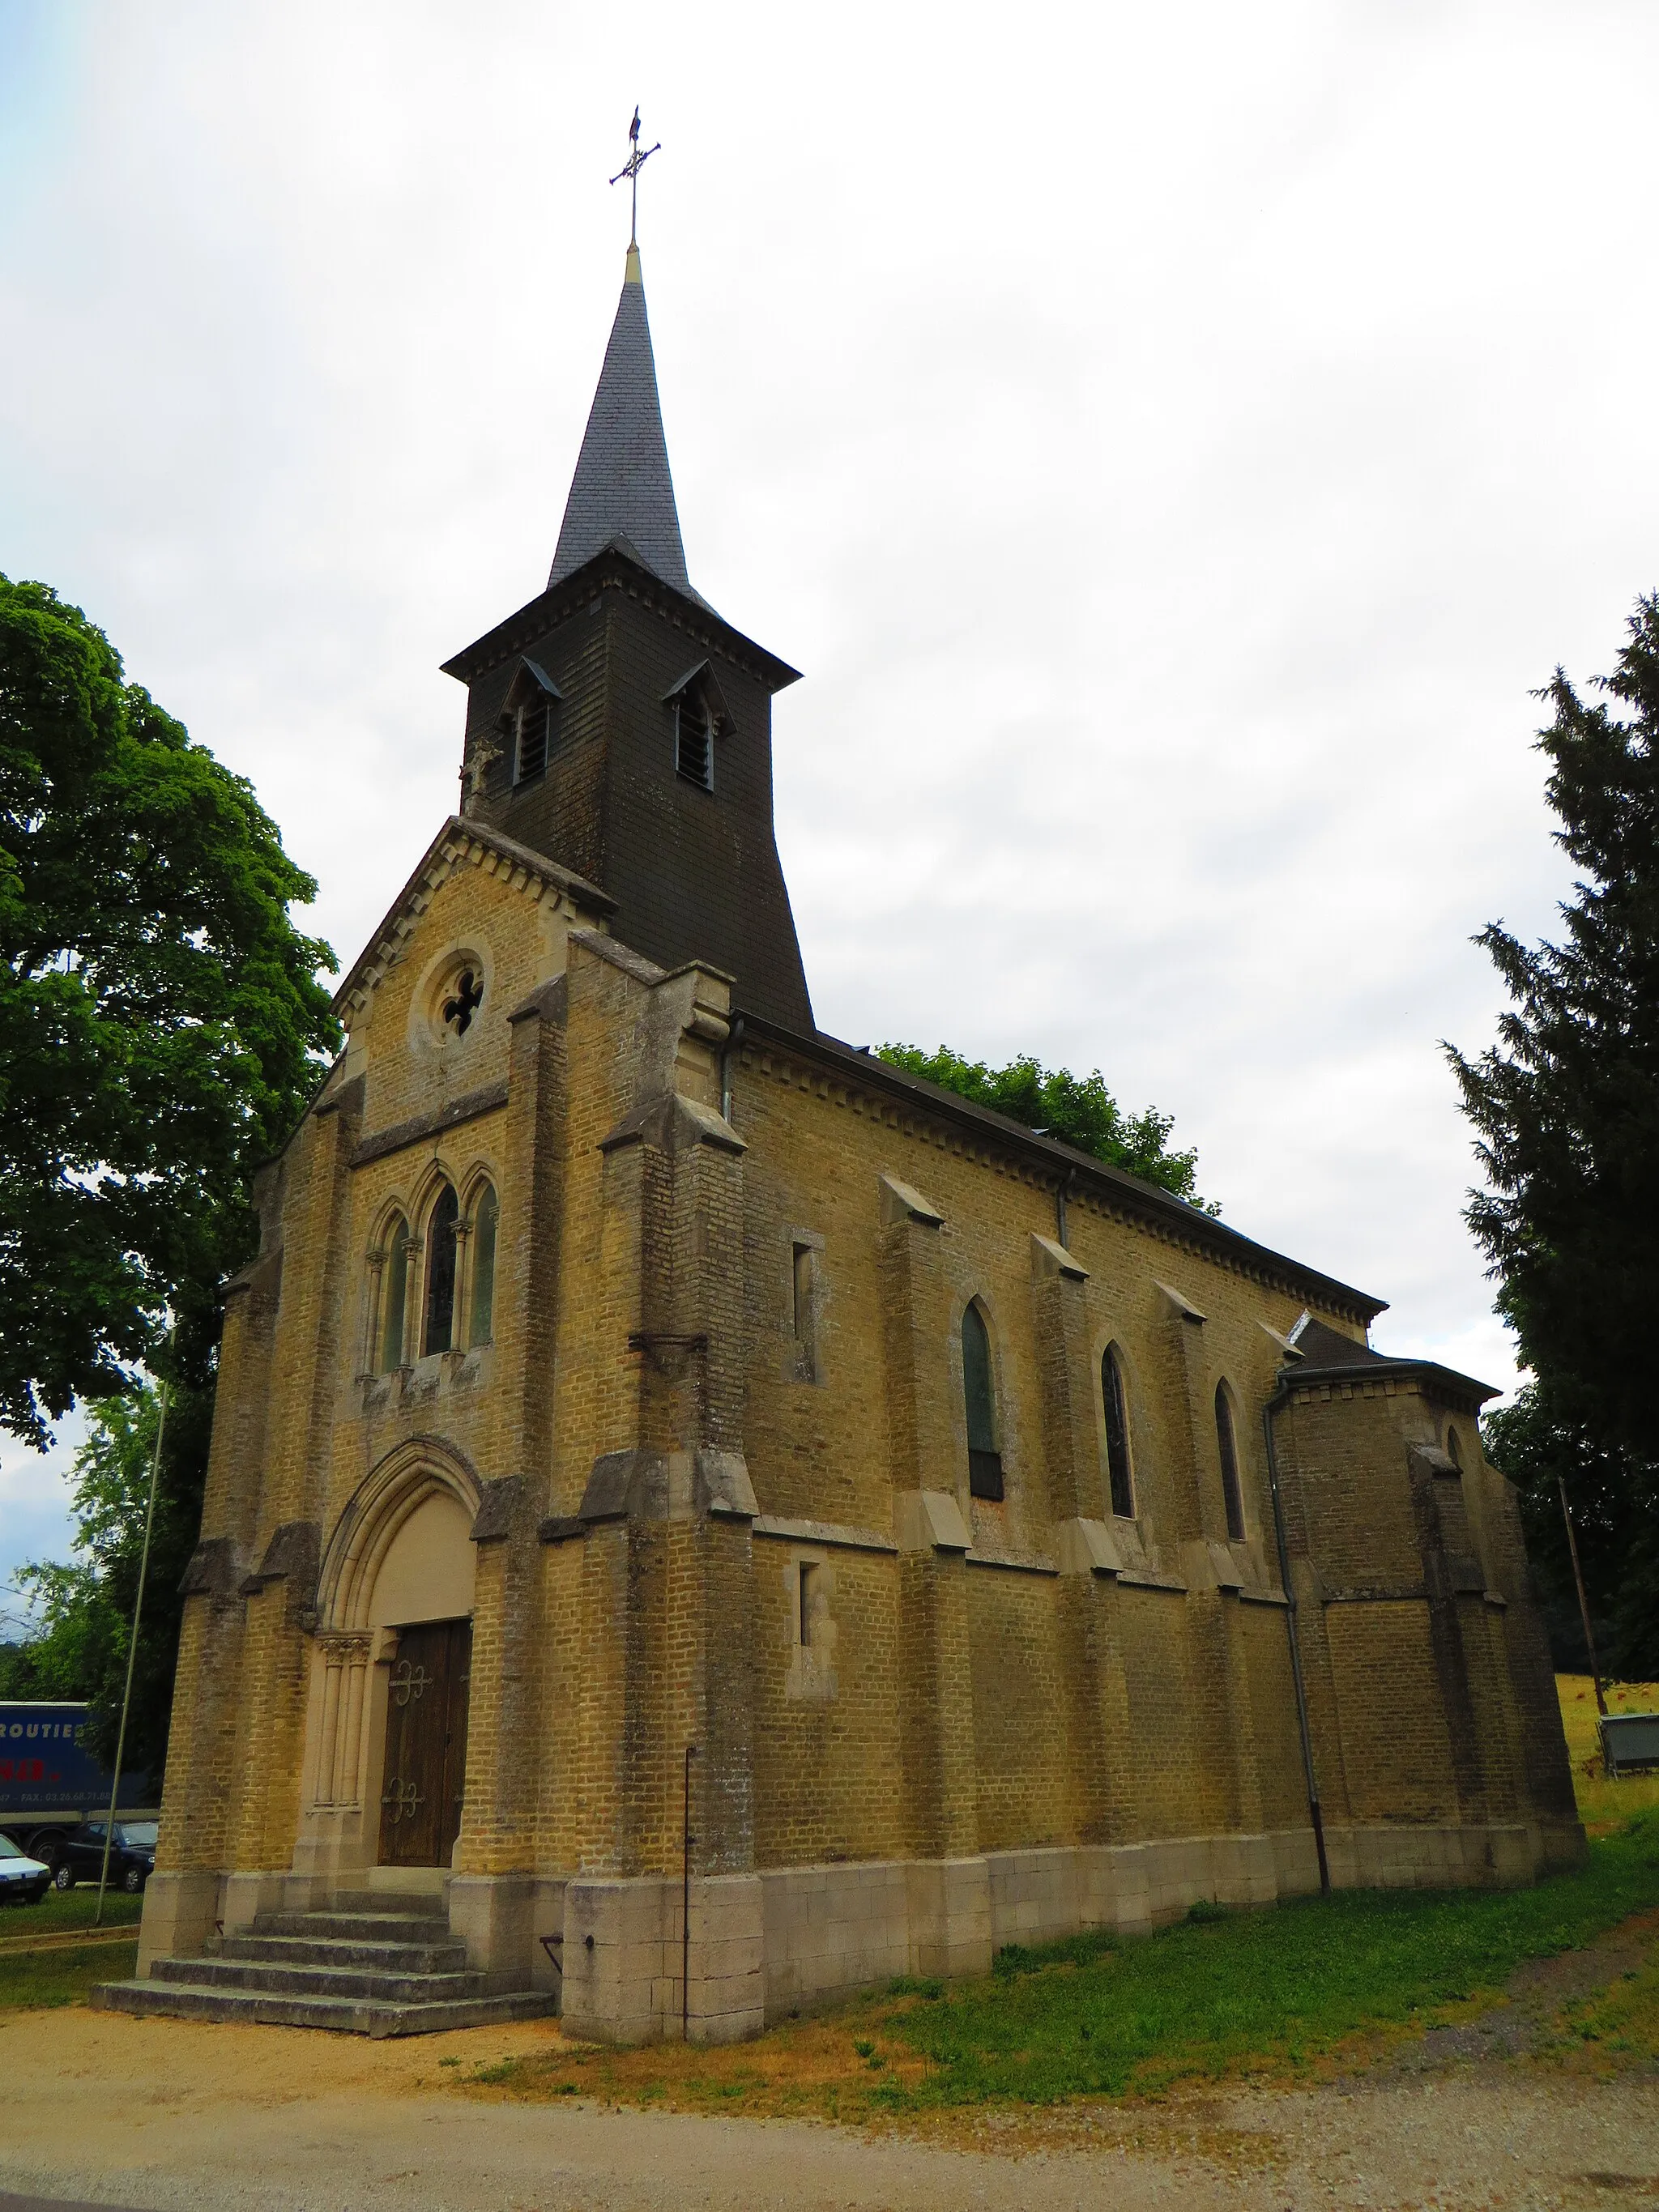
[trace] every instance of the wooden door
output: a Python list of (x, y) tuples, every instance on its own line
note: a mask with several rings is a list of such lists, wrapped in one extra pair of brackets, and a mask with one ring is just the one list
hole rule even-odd
[(465, 1778), (471, 1625), (468, 1620), (411, 1626), (399, 1630), (398, 1653), (390, 1674), (379, 1862), (385, 1865), (447, 1866), (459, 1828)]

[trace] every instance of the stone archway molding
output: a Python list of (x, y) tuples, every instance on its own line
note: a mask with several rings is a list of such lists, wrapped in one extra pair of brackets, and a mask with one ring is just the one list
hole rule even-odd
[(486, 1487), (469, 1462), (452, 1446), (431, 1437), (416, 1436), (394, 1447), (371, 1471), (348, 1502), (329, 1540), (322, 1564), (317, 1598), (319, 1634), (366, 1634), (376, 1575), (398, 1532), (419, 1508), (434, 1496), (448, 1495), (460, 1504), (471, 1521), (477, 1516)]

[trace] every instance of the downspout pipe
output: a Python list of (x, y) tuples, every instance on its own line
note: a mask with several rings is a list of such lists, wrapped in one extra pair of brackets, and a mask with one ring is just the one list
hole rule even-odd
[(1297, 1630), (1297, 1601), (1291, 1577), (1274, 1437), (1273, 1415), (1288, 1400), (1291, 1385), (1289, 1370), (1280, 1370), (1275, 1390), (1262, 1409), (1262, 1425), (1281, 1584), (1286, 1601), (1286, 1627), (1310, 1816), (1316, 1844), (1322, 1895), (1331, 1895), (1332, 1887), (1313, 1753), (1310, 1728)]
[(732, 1019), (726, 1042), (721, 1049), (720, 1066), (720, 1109), (722, 1119), (730, 1122), (732, 1101), (732, 1056), (740, 1046), (744, 1030), (744, 1017), (739, 1013)]

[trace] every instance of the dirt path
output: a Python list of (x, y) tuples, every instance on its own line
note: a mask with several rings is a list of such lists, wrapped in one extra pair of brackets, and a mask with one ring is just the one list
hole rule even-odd
[(1070, 2145), (1038, 2151), (1020, 2121), (986, 2122), (973, 2148), (867, 2136), (813, 2124), (609, 2111), (571, 2100), (537, 2106), (482, 2100), (454, 2085), (459, 2069), (547, 2046), (557, 2031), (541, 2023), (380, 2045), (294, 2031), (137, 2020), (70, 2009), (9, 2016), (0, 2027), (0, 2189), (141, 2208), (252, 2208), (274, 2212), (696, 2212), (787, 2205), (792, 2212), (1001, 2212), (1224, 2206), (1259, 2212), (1318, 2207), (1659, 2207), (1659, 2085), (1635, 2077), (1602, 2083), (1510, 2062), (1475, 2061), (1291, 2094), (1254, 2090), (1070, 2117)]

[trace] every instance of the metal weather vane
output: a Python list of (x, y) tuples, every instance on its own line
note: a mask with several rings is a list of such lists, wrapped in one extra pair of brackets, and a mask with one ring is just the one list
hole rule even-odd
[(630, 228), (630, 248), (636, 246), (638, 174), (647, 160), (661, 148), (659, 141), (647, 149), (640, 145), (641, 128), (640, 112), (636, 106), (629, 129), (630, 153), (629, 159), (621, 170), (609, 179), (612, 186), (625, 177), (630, 181), (631, 191)]

